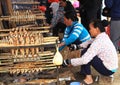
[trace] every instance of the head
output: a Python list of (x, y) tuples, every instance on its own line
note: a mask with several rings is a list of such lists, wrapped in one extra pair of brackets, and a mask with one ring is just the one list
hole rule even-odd
[(64, 22), (66, 25), (67, 26), (71, 26), (74, 21), (78, 21), (78, 19), (76, 15), (71, 11), (67, 12), (64, 14)]
[(90, 22), (89, 26), (90, 30), (89, 31), (92, 37), (95, 37), (99, 34), (103, 32), (105, 32), (105, 26), (107, 25), (104, 25), (104, 21), (98, 20), (94, 20)]
[(60, 0), (60, 5), (63, 7), (67, 6), (66, 5), (66, 0)]

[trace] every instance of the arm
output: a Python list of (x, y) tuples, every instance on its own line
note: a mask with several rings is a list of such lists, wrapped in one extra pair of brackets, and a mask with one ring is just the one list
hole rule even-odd
[(84, 55), (83, 55), (79, 58), (77, 58), (71, 59), (71, 64), (74, 66), (83, 65), (89, 63), (95, 56), (99, 54), (99, 51), (101, 48), (100, 42), (96, 41), (94, 41), (88, 49)]
[[(63, 40), (62, 41), (62, 45), (59, 46), (65, 46), (66, 46), (71, 44), (77, 40), (75, 39), (78, 39), (83, 29), (81, 26), (74, 26), (74, 28), (71, 28), (74, 30), (69, 34), (71, 27), (67, 27), (65, 31)], [(60, 47), (60, 48), (61, 48), (62, 47)]]
[(84, 48), (88, 48), (86, 47), (94, 41), (93, 37), (92, 39), (82, 43), (81, 45), (80, 43), (80, 47)]
[(59, 46), (59, 50), (60, 52), (63, 48), (64, 50), (65, 45), (65, 44), (66, 43), (62, 42), (57, 46)]
[(76, 41), (80, 36), (82, 32), (83, 28), (81, 26), (78, 25), (74, 26), (74, 27), (72, 31), (67, 38), (64, 39), (65, 45), (69, 45)]
[(65, 45), (64, 41), (66, 40), (64, 39), (68, 37), (68, 30), (69, 28), (68, 27), (65, 29), (64, 36), (61, 43), (59, 45), (59, 50), (60, 52), (63, 48), (64, 50)]
[(76, 50), (87, 48), (89, 44), (90, 45), (93, 41), (93, 39), (92, 39), (90, 40), (89, 40), (85, 42), (83, 42), (83, 43), (78, 45), (74, 44), (72, 44), (69, 46), (69, 50), (73, 51)]

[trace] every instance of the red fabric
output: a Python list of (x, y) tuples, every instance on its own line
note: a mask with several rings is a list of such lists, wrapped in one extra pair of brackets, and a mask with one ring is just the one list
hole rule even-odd
[(55, 2), (59, 2), (59, 0), (48, 0), (49, 3)]
[(43, 12), (47, 11), (46, 10), (46, 6), (38, 6), (38, 9), (42, 11)]
[(106, 28), (105, 26), (105, 30), (106, 32), (110, 37), (110, 26), (109, 24)]

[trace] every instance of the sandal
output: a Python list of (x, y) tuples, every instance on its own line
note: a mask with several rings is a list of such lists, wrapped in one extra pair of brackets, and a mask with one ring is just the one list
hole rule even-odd
[(80, 85), (92, 85), (94, 83), (88, 84), (83, 80), (84, 81), (81, 81)]

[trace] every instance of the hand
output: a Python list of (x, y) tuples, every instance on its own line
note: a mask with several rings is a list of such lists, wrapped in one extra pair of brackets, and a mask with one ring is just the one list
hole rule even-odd
[(77, 46), (76, 44), (72, 44), (69, 46), (69, 50), (72, 51), (76, 50)]
[(69, 46), (69, 50), (72, 51), (77, 50), (81, 48), (80, 45), (72, 44)]
[(71, 65), (71, 60), (69, 59), (65, 59), (67, 60), (63, 60), (62, 68), (63, 67), (69, 67), (67, 66)]
[(58, 47), (64, 46), (65, 44), (66, 43), (62, 42), (58, 44)]

